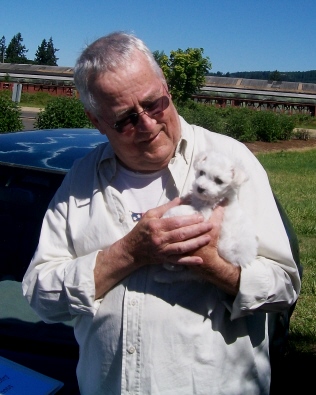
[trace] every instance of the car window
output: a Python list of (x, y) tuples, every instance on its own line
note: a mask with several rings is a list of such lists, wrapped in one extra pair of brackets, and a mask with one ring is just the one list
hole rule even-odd
[(0, 280), (9, 279), (21, 281), (33, 255), (37, 245), (43, 217), (49, 203), (63, 179), (65, 175), (41, 171), (4, 165), (0, 165)]

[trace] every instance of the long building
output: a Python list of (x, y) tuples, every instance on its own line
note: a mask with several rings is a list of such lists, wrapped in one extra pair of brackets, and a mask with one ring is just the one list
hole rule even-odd
[(25, 83), (37, 82), (42, 83), (60, 83), (60, 82), (73, 84), (73, 68), (69, 67), (51, 66), (42, 65), (24, 64), (0, 63), (0, 77), (2, 81), (4, 77), (5, 78), (11, 81)]
[(194, 97), (195, 100), (202, 103), (222, 107), (230, 106), (249, 107), (259, 110), (270, 110), (292, 114), (297, 113), (306, 113), (315, 116), (316, 111), (316, 84), (308, 83), (290, 82), (274, 81), (251, 79), (223, 77), (207, 76), (205, 85)]
[[(270, 110), (292, 114), (299, 113), (310, 114), (315, 117), (316, 111), (316, 84), (308, 83), (276, 81), (210, 76), (206, 76), (206, 85), (193, 97), (195, 101), (203, 103), (206, 105), (214, 105), (220, 107), (232, 106), (245, 107), (250, 107), (257, 110)], [(7, 89), (12, 89), (13, 82), (18, 82), (22, 84), (22, 92), (32, 92), (45, 91), (53, 95), (65, 95), (69, 96), (75, 94), (73, 79), (73, 68), (69, 67), (35, 65), (29, 64), (18, 64), (0, 63), (0, 90)]]

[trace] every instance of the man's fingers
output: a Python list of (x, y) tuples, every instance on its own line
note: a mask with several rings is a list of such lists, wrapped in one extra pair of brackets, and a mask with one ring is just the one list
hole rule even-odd
[(210, 242), (211, 238), (210, 233), (206, 233), (194, 238), (185, 239), (185, 240), (166, 245), (164, 249), (165, 255), (169, 261), (169, 256), (174, 256), (178, 262), (180, 256), (190, 254), (194, 251), (205, 246)]
[(144, 217), (149, 218), (160, 218), (164, 215), (166, 211), (173, 207), (178, 206), (181, 202), (181, 198), (178, 197), (174, 199), (165, 204), (162, 205), (148, 211), (144, 214)]

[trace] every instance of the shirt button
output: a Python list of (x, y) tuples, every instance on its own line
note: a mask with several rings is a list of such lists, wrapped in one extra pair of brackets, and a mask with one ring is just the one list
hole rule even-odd
[(134, 299), (133, 299), (130, 301), (130, 305), (135, 306), (137, 303), (138, 302)]
[(137, 349), (133, 346), (130, 346), (128, 349), (128, 353), (133, 354), (136, 350)]
[(120, 214), (119, 219), (120, 222), (122, 223), (123, 222), (125, 217), (124, 214)]

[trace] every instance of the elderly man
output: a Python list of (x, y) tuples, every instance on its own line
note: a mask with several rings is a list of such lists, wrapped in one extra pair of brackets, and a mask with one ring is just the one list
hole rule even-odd
[[(141, 40), (126, 33), (113, 33), (94, 42), (83, 51), (75, 66), (75, 82), (90, 121), (109, 139), (73, 166), (51, 203), (45, 216), (38, 248), (23, 281), (23, 291), (33, 309), (48, 323), (75, 319), (75, 335), (80, 347), (80, 356), (77, 371), (80, 390), (83, 395), (110, 394), (203, 394), (207, 395), (230, 394), (269, 394), (270, 375), (268, 324), (267, 313), (287, 309), (296, 301), (300, 288), (300, 280), (287, 237), (273, 197), (265, 171), (244, 145), (232, 139), (186, 123), (175, 109), (165, 80), (151, 53)], [(209, 221), (204, 221), (201, 215), (162, 218), (167, 209), (181, 203), (180, 197), (189, 193), (194, 175), (193, 160), (201, 150), (216, 151), (238, 159), (248, 171), (249, 181), (240, 188), (239, 201), (254, 223), (259, 245), (257, 258), (245, 268), (241, 269), (222, 259), (216, 251), (224, 207), (218, 207)], [(165, 261), (186, 266), (199, 272), (203, 281), (157, 281), (157, 273), (163, 271)]]

